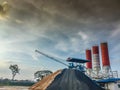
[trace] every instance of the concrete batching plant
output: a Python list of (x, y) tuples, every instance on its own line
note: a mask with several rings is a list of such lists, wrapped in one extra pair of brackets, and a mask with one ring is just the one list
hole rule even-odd
[[(104, 42), (100, 44), (100, 48), (99, 47), (98, 45), (92, 46), (92, 51), (89, 49), (90, 50), (86, 50), (86, 60), (90, 60), (90, 62), (87, 62), (86, 67), (87, 69), (87, 73), (88, 75), (93, 77), (96, 76), (96, 78), (105, 78), (114, 77), (118, 77), (118, 75), (117, 71), (112, 71), (110, 65), (109, 55), (108, 46), (107, 42)], [(100, 56), (102, 60), (101, 59), (102, 64), (101, 66), (100, 63)], [(101, 53), (100, 55), (99, 50), (100, 49)], [(102, 70), (101, 71), (101, 67), (102, 65)], [(91, 53), (91, 51), (92, 52), (92, 56)]]

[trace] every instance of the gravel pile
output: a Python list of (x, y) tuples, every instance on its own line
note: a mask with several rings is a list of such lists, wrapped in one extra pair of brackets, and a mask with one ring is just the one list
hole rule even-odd
[[(78, 70), (72, 69), (63, 69), (65, 70), (60, 71), (62, 72), (58, 71), (57, 72), (52, 74), (51, 76), (44, 78), (44, 82), (42, 81), (40, 81), (37, 85), (36, 83), (36, 87), (32, 89), (31, 87), (31, 90), (105, 90), (103, 89), (99, 86), (93, 81), (83, 73)], [(55, 78), (50, 79), (50, 77), (54, 76), (53, 77)], [(43, 87), (43, 84), (45, 88), (41, 88), (39, 87)], [(51, 82), (46, 81), (48, 80)], [(45, 84), (46, 82), (46, 86)], [(39, 84), (40, 83), (42, 84)]]

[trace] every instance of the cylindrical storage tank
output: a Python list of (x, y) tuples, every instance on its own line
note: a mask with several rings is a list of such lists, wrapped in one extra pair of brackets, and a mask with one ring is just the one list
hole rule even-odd
[(110, 66), (109, 55), (108, 51), (108, 47), (107, 42), (103, 42), (105, 43), (101, 43), (101, 49), (102, 61), (102, 65), (105, 66)]
[(107, 78), (109, 76), (110, 68), (109, 54), (108, 51), (108, 46), (107, 42), (103, 42), (102, 44), (101, 42), (101, 49), (102, 63), (102, 67), (103, 65), (102, 70), (103, 72), (106, 76)]
[(97, 71), (97, 75), (100, 70), (100, 65), (99, 52), (99, 47), (97, 46), (93, 46), (92, 49), (92, 55), (93, 57), (92, 62), (93, 66), (93, 70)]
[(87, 49), (86, 52), (86, 60), (90, 60), (91, 61), (86, 63), (86, 68), (88, 69), (92, 69), (92, 59), (91, 50)]

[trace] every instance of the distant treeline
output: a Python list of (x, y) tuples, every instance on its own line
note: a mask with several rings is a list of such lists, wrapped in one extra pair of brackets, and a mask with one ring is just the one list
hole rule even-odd
[(0, 79), (0, 86), (30, 86), (34, 84), (35, 82), (28, 80), (16, 80), (4, 79)]

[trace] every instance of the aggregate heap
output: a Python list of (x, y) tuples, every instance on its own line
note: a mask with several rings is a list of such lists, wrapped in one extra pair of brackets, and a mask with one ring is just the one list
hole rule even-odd
[(65, 70), (60, 70), (46, 77), (42, 80), (36, 84), (31, 87), (30, 90), (105, 90), (103, 89), (99, 86), (92, 80), (82, 72), (78, 70), (74, 69), (63, 69)]

